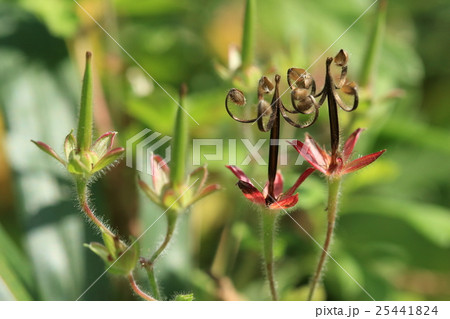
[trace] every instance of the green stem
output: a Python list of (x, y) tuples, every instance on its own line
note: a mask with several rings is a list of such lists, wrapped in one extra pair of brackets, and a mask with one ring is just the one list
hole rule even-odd
[(161, 299), (160, 291), (155, 275), (154, 271), (154, 267), (155, 263), (158, 258), (166, 248), (170, 241), (173, 235), (175, 228), (178, 215), (176, 211), (169, 210), (167, 213), (168, 219), (167, 232), (165, 237), (159, 248), (153, 254), (149, 259), (145, 260), (145, 267), (152, 290), (154, 294), (157, 299)]
[(180, 105), (177, 109), (174, 130), (174, 135), (172, 141), (172, 155), (170, 177), (173, 186), (177, 187), (181, 186), (184, 182), (185, 174), (185, 165), (187, 149), (187, 139), (188, 133), (187, 129), (186, 116), (183, 103), (187, 90), (186, 86), (182, 84), (180, 92)]
[(256, 4), (255, 0), (247, 0), (246, 5), (244, 21), (242, 43), (242, 67), (244, 70), (251, 65), (253, 61), (254, 49), (254, 28), (255, 20)]
[(270, 290), (272, 298), (274, 301), (278, 300), (276, 288), (276, 283), (274, 277), (274, 269), (273, 246), (275, 232), (276, 218), (277, 220), (278, 213), (274, 211), (264, 211), (261, 213), (262, 217), (262, 227), (263, 247), (263, 251), (264, 261), (267, 279), (269, 283)]
[(92, 81), (91, 64), (92, 52), (86, 52), (86, 62), (84, 76), (82, 84), (82, 91), (80, 109), (78, 125), (77, 134), (78, 149), (82, 150), (89, 150), (91, 146), (92, 142), (93, 109), (92, 102)]
[(153, 265), (151, 266), (146, 266), (147, 275), (149, 280), (152, 291), (155, 296), (156, 299), (160, 300), (161, 298), (159, 287), (158, 283), (157, 283), (154, 271)]
[(368, 47), (363, 61), (363, 66), (360, 77), (359, 85), (362, 87), (369, 85), (373, 76), (373, 72), (378, 54), (380, 50), (381, 44), (384, 34), (386, 23), (387, 0), (380, 0), (379, 5), (377, 16), (377, 20), (371, 35)]
[(94, 214), (89, 205), (88, 201), (88, 197), (87, 182), (82, 178), (77, 178), (76, 181), (76, 186), (78, 198), (80, 205), (82, 209), (85, 213), (92, 221), (96, 226), (100, 228), (101, 231), (113, 237), (115, 237), (115, 236)]
[(338, 204), (339, 192), (341, 181), (341, 177), (330, 177), (328, 181), (329, 190), (328, 197), (328, 204), (327, 208), (328, 216), (328, 221), (327, 232), (325, 242), (323, 246), (321, 255), (316, 270), (315, 274), (312, 281), (309, 293), (308, 300), (310, 301), (312, 300), (323, 270), (326, 259), (327, 258), (330, 244), (333, 234), (337, 212)]

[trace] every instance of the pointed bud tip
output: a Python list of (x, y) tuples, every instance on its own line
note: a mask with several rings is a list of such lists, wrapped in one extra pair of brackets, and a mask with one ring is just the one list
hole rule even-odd
[(92, 52), (88, 51), (86, 51), (86, 60), (89, 61), (92, 57)]

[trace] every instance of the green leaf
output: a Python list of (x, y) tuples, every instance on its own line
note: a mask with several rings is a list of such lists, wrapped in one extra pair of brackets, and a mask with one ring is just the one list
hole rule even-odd
[(32, 300), (30, 295), (27, 291), (23, 284), (14, 272), (14, 269), (3, 260), (3, 258), (0, 258), (0, 300), (18, 300), (23, 301)]
[(180, 294), (175, 296), (174, 301), (193, 301), (194, 299), (194, 294), (192, 293), (188, 294)]
[(70, 37), (74, 35), (78, 28), (78, 19), (74, 10), (75, 6), (73, 3), (65, 1), (55, 0), (20, 0), (19, 3), (26, 9), (32, 12), (44, 21), (50, 31), (55, 35), (63, 37)]
[(397, 116), (395, 117), (391, 117), (381, 132), (382, 136), (393, 139), (426, 149), (439, 151), (445, 154), (450, 154), (450, 135), (447, 130), (430, 126), (414, 120), (407, 120), (401, 117)]
[(29, 260), (27, 260), (23, 254), (8, 235), (0, 223), (0, 245), (2, 252), (0, 255), (0, 300), (32, 300), (31, 294), (29, 288), (32, 284), (32, 277)]
[[(8, 135), (6, 153), (14, 175), (14, 209), (2, 214), (7, 220), (17, 222), (23, 232), (19, 239), (23, 245), (27, 258), (20, 263), (14, 263), (13, 269), (26, 285), (33, 298), (39, 300), (76, 300), (92, 281), (92, 276), (86, 274), (87, 270), (95, 276), (95, 272), (100, 271), (97, 264), (86, 264), (85, 251), (82, 246), (83, 242), (91, 241), (83, 238), (86, 232), (91, 233), (71, 198), (73, 183), (69, 174), (52, 160), (42, 156), (39, 150), (28, 142), (30, 138), (43, 141), (55, 146), (58, 154), (63, 154), (63, 143), (69, 129), (76, 126), (74, 107), (78, 101), (78, 88), (79, 78), (73, 63), (69, 59), (65, 42), (50, 35), (36, 19), (22, 10), (13, 2), (11, 7), (2, 3), (2, 9), (9, 18), (2, 26), (10, 25), (7, 31), (11, 39), (19, 39), (19, 42), (1, 48), (0, 73), (6, 75), (0, 79), (1, 112), (7, 125)], [(23, 47), (23, 43), (31, 43), (35, 40), (42, 44), (30, 51)], [(34, 284), (28, 284), (29, 278), (21, 273), (26, 267), (30, 268)], [(1, 254), (10, 257), (10, 253), (0, 244)], [(65, 2), (44, 0), (35, 3), (61, 3)], [(72, 7), (73, 3), (67, 4)]]
[(402, 220), (407, 223), (419, 232), (437, 245), (443, 247), (450, 247), (450, 210), (435, 205), (422, 203), (395, 198), (384, 198), (372, 196), (353, 196), (351, 200), (342, 208), (342, 213), (364, 213), (369, 214), (384, 215)]

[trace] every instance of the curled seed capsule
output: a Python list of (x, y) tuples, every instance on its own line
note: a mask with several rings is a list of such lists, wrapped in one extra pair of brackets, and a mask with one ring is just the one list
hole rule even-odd
[(260, 100), (258, 103), (258, 112), (261, 116), (264, 115), (269, 115), (272, 113), (272, 109), (271, 104), (264, 100)]
[(347, 52), (341, 49), (336, 56), (335, 55), (334, 61), (337, 66), (344, 67), (347, 65), (349, 57)]
[(307, 98), (301, 101), (298, 102), (300, 103), (297, 103), (296, 107), (301, 113), (306, 114), (310, 114), (314, 110), (313, 105), (314, 107), (314, 99), (312, 96), (308, 96)]
[(294, 85), (300, 88), (304, 88), (309, 89), (313, 83), (314, 81), (311, 75), (306, 70), (302, 69), (294, 68), (292, 68), (288, 70), (288, 82), (290, 86), (294, 86)]
[(258, 93), (259, 95), (271, 93), (270, 92), (273, 90), (274, 86), (272, 82), (265, 76), (264, 76), (259, 80), (258, 87)]
[(308, 89), (311, 85), (313, 81), (312, 76), (303, 69), (295, 68), (290, 68), (288, 71), (288, 82), (290, 86), (294, 86), (294, 85), (300, 88), (304, 88)]
[(240, 90), (233, 88), (228, 93), (228, 99), (232, 101), (234, 103), (240, 106), (242, 106), (246, 104), (246, 100), (244, 94)]
[(296, 89), (292, 90), (291, 94), (294, 100), (298, 101), (302, 101), (306, 99), (308, 97), (309, 93), (307, 89), (301, 88), (294, 88)]
[(341, 89), (342, 92), (349, 95), (355, 95), (357, 91), (357, 85), (356, 83), (352, 81), (353, 82), (346, 83)]
[(311, 86), (313, 82), (313, 80), (312, 76), (308, 73), (304, 76), (304, 87), (307, 89), (309, 89)]

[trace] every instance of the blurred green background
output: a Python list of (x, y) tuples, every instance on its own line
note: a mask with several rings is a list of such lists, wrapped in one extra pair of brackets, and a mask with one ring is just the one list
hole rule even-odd
[[(96, 129), (100, 132), (112, 129), (119, 131), (120, 145), (145, 127), (171, 136), (176, 105), (73, 0), (2, 0), (0, 7), (0, 300), (76, 300), (104, 270), (103, 262), (81, 244), (101, 239), (77, 209), (71, 180), (62, 167), (30, 143), (30, 139), (45, 141), (62, 154), (62, 139), (76, 124), (84, 51), (94, 52)], [(377, 44), (372, 36), (377, 20), (377, 3), (309, 69), (321, 87), (326, 57), (335, 55), (342, 47), (350, 53), (349, 78), (361, 83), (361, 107), (352, 114), (341, 112), (343, 136), (347, 136), (357, 127), (366, 127), (355, 152), (359, 155), (387, 148), (387, 152), (374, 164), (345, 179), (339, 218), (331, 254), (376, 300), (448, 300), (450, 296), (450, 63), (449, 55), (450, 3), (445, 0), (419, 1), (388, 1), (386, 24)], [(79, 4), (175, 98), (181, 82), (188, 83), (189, 91), (186, 106), (199, 125), (189, 120), (191, 138), (257, 139), (269, 137), (258, 132), (256, 127), (235, 122), (226, 114), (223, 102), (227, 91), (238, 84), (239, 71), (227, 79), (228, 52), (230, 46), (240, 46), (245, 1), (174, 1), (79, 0)], [(257, 214), (235, 186), (236, 178), (223, 167), (228, 162), (226, 155), (224, 161), (209, 161), (210, 181), (220, 183), (224, 189), (200, 202), (180, 220), (174, 241), (157, 265), (157, 274), (166, 297), (170, 299), (177, 293), (193, 292), (197, 300), (269, 300), (269, 292), (263, 278)], [(257, 2), (255, 73), (284, 75), (288, 67), (308, 68), (373, 1), (354, 0), (336, 1), (267, 0)], [(162, 212), (136, 188), (136, 171), (121, 163), (93, 185), (92, 196), (97, 213), (105, 218), (124, 237), (140, 235)], [(289, 217), (285, 216), (280, 221), (275, 247), (276, 270), (282, 300), (304, 300), (320, 249)], [(299, 203), (291, 214), (320, 244), (323, 240), (326, 226), (326, 181), (316, 173), (301, 186)], [(325, 300), (369, 300), (368, 296), (333, 261), (329, 261), (318, 298)], [(83, 300), (134, 300), (126, 280), (106, 274), (83, 296)], [(162, 218), (140, 239), (142, 255), (149, 256), (165, 233), (165, 222)], [(322, 144), (328, 144), (327, 112), (325, 106), (317, 123), (307, 130)], [(307, 165), (281, 167), (287, 184), (292, 183)], [(266, 178), (266, 167), (253, 165), (242, 167), (247, 174), (263, 182)], [(283, 121), (281, 138), (303, 138), (305, 130), (292, 129)], [(374, 42), (375, 62), (366, 78), (367, 54)], [(144, 273), (141, 269), (137, 273), (141, 287), (148, 288)], [(245, 158), (245, 148), (238, 142), (237, 157)], [(257, 82), (250, 85), (239, 89), (255, 90)], [(267, 147), (260, 154), (267, 156)]]

